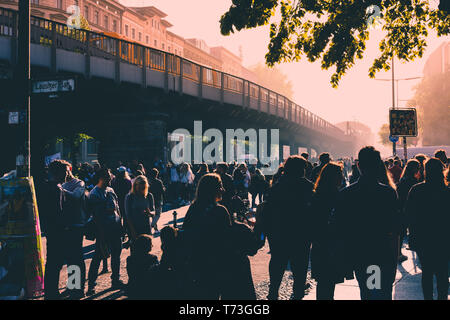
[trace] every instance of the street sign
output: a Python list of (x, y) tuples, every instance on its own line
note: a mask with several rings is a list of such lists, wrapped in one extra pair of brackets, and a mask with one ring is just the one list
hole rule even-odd
[(390, 109), (389, 117), (390, 121), (390, 135), (393, 136), (414, 137), (417, 136), (417, 118), (416, 109), (412, 108), (408, 109)]
[(68, 92), (74, 91), (75, 87), (75, 79), (57, 79), (55, 80), (37, 80), (33, 81), (32, 88), (32, 93), (34, 94), (45, 93)]
[(19, 112), (9, 112), (9, 116), (8, 123), (11, 124), (19, 124)]
[(390, 141), (394, 143), (397, 143), (399, 139), (399, 138), (398, 136), (394, 136), (390, 135), (389, 138)]

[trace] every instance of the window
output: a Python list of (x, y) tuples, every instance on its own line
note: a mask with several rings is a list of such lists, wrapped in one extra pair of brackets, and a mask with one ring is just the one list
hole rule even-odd
[(146, 44), (149, 44), (149, 36), (146, 36)]
[(125, 36), (129, 37), (128, 36), (129, 32), (128, 33), (129, 28), (128, 25), (125, 25)]
[(63, 0), (57, 0), (57, 8), (59, 9), (63, 9)]
[(85, 19), (89, 21), (89, 10), (88, 6), (84, 6), (84, 15)]
[(39, 0), (31, 0), (31, 3), (37, 5), (39, 5)]
[(138, 41), (142, 41), (142, 34), (143, 33), (139, 32), (138, 37)]
[(135, 39), (135, 30), (136, 29), (132, 28), (132, 39)]
[(157, 47), (157, 40), (154, 40), (154, 46)]
[(95, 11), (94, 16), (94, 23), (98, 25), (99, 25), (99, 12), (97, 11)]
[(175, 49), (175, 56), (177, 53), (177, 49)]
[(165, 44), (163, 42), (162, 44), (162, 48), (164, 51), (165, 47)]
[(113, 32), (116, 32), (117, 34), (117, 21), (115, 20), (113, 20)]
[(171, 48), (172, 47), (168, 46), (168, 52), (171, 52)]
[(107, 31), (109, 28), (109, 20), (108, 16), (105, 15), (104, 18), (104, 26)]

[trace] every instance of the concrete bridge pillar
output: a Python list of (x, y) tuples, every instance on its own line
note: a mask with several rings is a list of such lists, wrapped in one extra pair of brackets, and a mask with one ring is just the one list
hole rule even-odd
[(99, 149), (99, 161), (113, 168), (120, 161), (124, 162), (135, 160), (141, 161), (148, 170), (151, 167), (156, 157), (166, 161), (167, 153), (167, 123), (168, 115), (163, 113), (149, 112), (136, 112), (134, 113), (118, 113), (107, 115), (105, 121), (101, 125), (99, 137), (100, 142)]

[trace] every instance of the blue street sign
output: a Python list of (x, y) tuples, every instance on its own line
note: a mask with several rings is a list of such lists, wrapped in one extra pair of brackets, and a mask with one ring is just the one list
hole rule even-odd
[(389, 139), (390, 141), (394, 143), (397, 143), (399, 139), (398, 136), (391, 136), (390, 134)]

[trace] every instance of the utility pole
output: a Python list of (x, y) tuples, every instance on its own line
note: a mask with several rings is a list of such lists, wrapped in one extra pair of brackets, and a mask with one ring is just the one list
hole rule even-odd
[[(395, 86), (394, 82), (395, 80), (394, 63), (394, 55), (392, 58), (392, 106), (394, 110), (395, 108)], [(396, 156), (396, 142), (393, 142), (393, 156)]]
[(18, 177), (31, 177), (30, 166), (30, 161), (31, 157), (30, 148), (30, 4), (29, 0), (19, 0), (18, 27), (18, 63), (16, 71), (16, 78), (19, 89), (19, 98), (18, 100), (20, 112), (24, 112), (26, 116), (24, 125), (25, 139), (23, 147), (19, 149), (19, 153), (16, 159), (16, 168)]
[[(408, 80), (413, 80), (423, 78), (421, 77), (413, 77), (409, 78), (395, 79), (394, 62), (394, 57), (392, 57), (392, 78), (390, 79), (376, 79), (374, 80), (381, 81), (391, 81), (392, 85), (392, 108), (395, 109), (399, 107), (399, 92), (398, 85), (399, 81)], [(406, 151), (406, 137), (403, 137), (404, 152), (405, 160), (406, 162), (406, 156), (407, 158)], [(397, 155), (396, 148), (396, 142), (393, 142), (393, 156)], [(397, 85), (397, 105), (395, 102), (396, 98), (395, 97), (395, 85)]]

